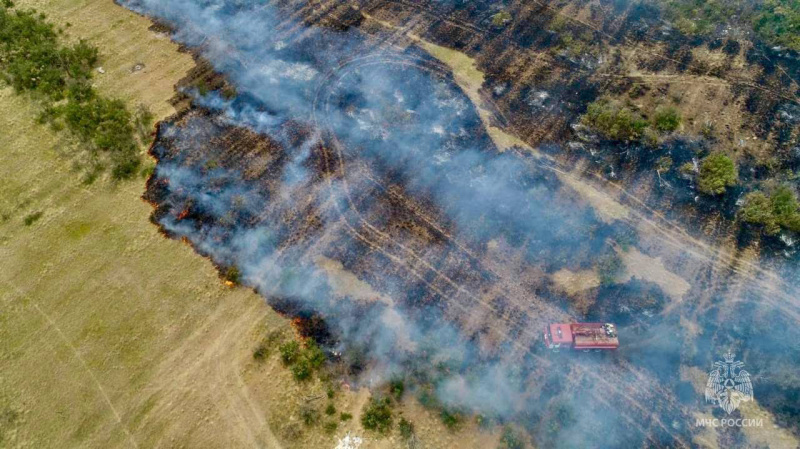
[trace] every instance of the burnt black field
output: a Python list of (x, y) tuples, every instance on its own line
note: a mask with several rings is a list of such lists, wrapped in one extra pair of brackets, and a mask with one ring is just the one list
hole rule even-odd
[[(799, 380), (797, 255), (778, 242), (766, 240), (763, 260), (726, 260), (686, 236), (701, 236), (707, 214), (732, 221), (737, 194), (721, 204), (704, 204), (680, 178), (664, 176), (671, 188), (651, 189), (643, 202), (683, 226), (682, 231), (664, 230), (666, 236), (647, 234), (644, 217), (659, 221), (652, 210), (610, 221), (561, 180), (558, 163), (584, 157), (568, 145), (574, 136), (570, 126), (593, 98), (609, 86), (590, 81), (592, 61), (554, 58), (554, 68), (571, 74), (532, 85), (500, 77), (501, 58), (488, 66), (487, 88), (505, 84), (515, 97), (494, 96), (513, 130), (526, 121), (553, 125), (548, 132), (521, 136), (559, 160), (545, 162), (495, 147), (475, 107), (446, 67), (413, 45), (401, 48), (385, 45), (385, 36), (364, 31), (365, 19), (351, 9), (332, 4), (325, 12), (306, 11), (300, 2), (138, 1), (121, 3), (170, 25), (175, 40), (190, 47), (237, 91), (233, 97), (183, 86), (193, 105), (161, 124), (150, 154), (159, 161), (144, 197), (154, 205), (153, 222), (172, 238), (184, 238), (221, 268), (238, 267), (242, 283), (260, 292), (277, 311), (315, 323), (307, 333), (325, 348), (332, 364), (344, 365), (347, 380), (404, 378), (415, 395), (432, 393), (437, 407), (519, 425), (542, 447), (693, 447), (696, 412), (724, 417), (682, 373), (689, 367), (705, 373), (729, 350), (745, 363), (759, 405), (774, 415), (776, 424), (797, 434)], [(449, 47), (479, 52), (505, 39), (510, 48), (543, 50), (553, 37), (532, 17), (529, 29), (500, 32), (484, 21), (491, 2), (418, 3), (419, 14), (436, 17), (429, 31), (431, 40), (450, 36)], [(658, 257), (691, 286), (679, 301), (654, 281), (635, 277), (594, 286), (570, 297), (552, 281), (559, 270), (593, 270), (601, 262), (631, 251)], [(618, 323), (622, 345), (618, 352), (597, 354), (548, 353), (541, 345), (540, 332), (546, 323), (577, 320)], [(629, 186), (655, 183), (651, 169), (655, 156), (595, 140), (589, 166), (618, 173)], [(657, 20), (650, 12), (616, 2), (615, 11), (625, 16), (601, 31), (613, 37), (604, 44), (651, 39), (641, 24)], [(334, 290), (318, 260), (333, 259), (390, 300), (368, 300)], [(662, 147), (679, 165), (706, 151), (703, 139), (675, 137)], [(720, 440), (739, 447), (749, 444), (739, 429), (720, 430)], [(461, 31), (446, 33), (449, 19), (461, 24)], [(578, 299), (592, 304), (584, 310), (575, 305)], [(545, 88), (549, 97), (535, 96)]]

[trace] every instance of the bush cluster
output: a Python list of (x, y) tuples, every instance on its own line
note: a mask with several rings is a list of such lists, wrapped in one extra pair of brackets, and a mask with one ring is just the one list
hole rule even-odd
[(651, 144), (657, 143), (658, 137), (657, 133), (668, 133), (678, 129), (682, 121), (679, 111), (673, 107), (666, 107), (658, 108), (655, 112), (652, 123), (639, 115), (624, 105), (604, 99), (600, 99), (589, 104), (586, 112), (581, 118), (581, 122), (608, 140), (625, 142), (640, 141)]
[(373, 398), (365, 407), (361, 418), (361, 422), (364, 429), (377, 431), (386, 434), (391, 428), (393, 420), (392, 413), (391, 402), (389, 398)]
[(325, 355), (321, 348), (313, 341), (306, 344), (305, 348), (301, 348), (297, 341), (293, 340), (279, 346), (279, 350), (283, 364), (289, 366), (292, 373), (296, 380), (301, 381), (308, 380), (315, 371), (322, 367), (326, 359)]
[(413, 423), (404, 418), (401, 418), (398, 424), (398, 428), (400, 435), (403, 440), (409, 440), (414, 437), (415, 429)]
[(779, 187), (769, 196), (759, 191), (752, 192), (745, 197), (745, 203), (740, 211), (740, 215), (743, 221), (762, 227), (764, 233), (768, 235), (776, 235), (781, 229), (785, 229), (796, 232), (800, 232), (800, 205), (794, 191), (786, 186)]
[(624, 262), (616, 252), (612, 252), (600, 258), (595, 267), (600, 283), (605, 286), (614, 284), (624, 275), (625, 271)]
[(800, 52), (800, 2), (793, 0), (764, 0), (760, 2), (742, 2), (730, 0), (672, 0), (664, 3), (667, 17), (673, 22), (678, 30), (687, 35), (707, 35), (721, 25), (729, 23), (733, 17), (743, 23), (749, 23), (760, 38), (770, 45), (782, 46)]
[(725, 23), (736, 14), (740, 12), (740, 8), (732, 2), (724, 0), (673, 0), (665, 3), (667, 15), (675, 24), (676, 28), (681, 32), (688, 35), (704, 35), (710, 33), (717, 25)]
[(796, 51), (800, 51), (800, 2), (793, 0), (766, 0), (763, 5), (762, 9), (756, 17), (754, 21), (754, 29), (763, 39), (772, 44), (784, 46)]
[(586, 114), (582, 116), (582, 123), (601, 134), (606, 139), (618, 141), (632, 141), (640, 139), (648, 125), (647, 121), (637, 116), (629, 109), (605, 100), (599, 100), (589, 104)]
[(43, 105), (40, 122), (51, 124), (56, 129), (67, 128), (94, 153), (100, 152), (107, 155), (112, 163), (112, 174), (116, 179), (128, 178), (136, 172), (140, 163), (134, 118), (123, 102), (106, 98), (98, 94), (91, 84), (92, 69), (98, 61), (98, 50), (83, 40), (70, 46), (60, 43), (60, 33), (46, 20), (46, 16), (33, 10), (17, 10), (9, 0), (0, 5), (0, 77), (19, 93), (29, 93)]
[(506, 426), (503, 430), (500, 440), (500, 448), (505, 449), (525, 449), (525, 444), (523, 439), (515, 430), (510, 427)]

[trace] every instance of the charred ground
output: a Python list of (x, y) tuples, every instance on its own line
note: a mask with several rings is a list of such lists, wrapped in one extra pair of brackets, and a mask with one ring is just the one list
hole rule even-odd
[[(185, 110), (161, 125), (151, 153), (159, 162), (145, 197), (156, 206), (152, 219), (173, 237), (185, 238), (220, 267), (248, 265), (243, 281), (255, 287), (280, 311), (317, 322), (309, 332), (333, 352), (362, 344), (369, 363), (349, 372), (356, 379), (362, 371), (407, 375), (421, 391), (437, 390), (447, 405), (522, 423), (540, 444), (585, 444), (602, 429), (609, 445), (689, 446), (696, 436), (691, 426), (702, 386), (685, 374), (688, 367), (705, 372), (721, 346), (741, 351), (754, 372), (789, 371), (799, 358), (791, 343), (798, 312), (791, 285), (759, 267), (758, 237), (725, 244), (736, 237), (736, 191), (723, 199), (697, 198), (691, 185), (676, 171), (656, 174), (657, 159), (670, 154), (676, 166), (754, 134), (777, 151), (779, 166), (756, 180), (792, 166), (791, 147), (797, 143), (797, 127), (781, 111), (796, 105), (795, 60), (771, 53), (762, 43), (724, 38), (688, 38), (659, 24), (659, 10), (646, 4), (506, 4), (513, 18), (497, 27), (492, 19), (499, 10), (488, 2), (361, 2), (358, 8), (333, 2), (304, 6), (291, 2), (275, 2), (292, 27), (309, 26), (302, 38), (285, 31), (294, 44), (293, 59), (326, 68), (317, 55), (336, 46), (337, 33), (358, 34), (352, 53), (369, 55), (360, 61), (340, 60), (315, 88), (313, 117), (292, 117), (264, 132), (244, 115), (261, 102), (245, 90), (238, 92), (206, 62), (185, 81), (176, 100)], [(510, 185), (528, 196), (500, 195), (473, 211), (439, 183), (441, 172), (428, 173), (436, 182), (419, 182), (419, 166), (375, 152), (375, 142), (419, 125), (421, 119), (385, 100), (375, 127), (365, 134), (349, 134), (332, 111), (352, 117), (375, 106), (341, 85), (368, 73), (371, 66), (386, 66), (397, 72), (398, 91), (406, 81), (423, 97), (440, 97), (458, 104), (460, 130), (448, 130), (438, 145), (448, 150), (441, 154), (423, 144), (421, 160), (445, 164), (465, 146), (493, 163), (508, 161)], [(665, 97), (685, 111), (684, 133), (663, 137), (655, 148), (579, 136), (574, 126), (591, 102), (604, 95), (637, 97), (645, 110)], [(628, 347), (617, 357), (588, 358), (544, 357), (537, 348), (538, 333), (545, 323), (572, 318), (619, 322)], [(487, 77), (480, 94), (496, 115), (492, 120), (546, 155), (537, 157), (521, 148), (503, 153), (490, 138), (476, 108), (457, 87), (449, 68), (417, 48), (408, 33), (470, 55)], [(795, 432), (797, 378), (764, 378), (762, 405)], [(332, 260), (382, 294), (377, 299), (331, 289), (317, 271), (321, 260)], [(583, 168), (582, 182), (615, 198), (622, 186), (621, 202), (633, 212), (610, 220), (564, 176), (575, 166)], [(622, 259), (623, 272), (568, 294), (556, 280), (558, 272), (593, 272), (607, 259)], [(700, 135), (701, 118), (717, 112), (726, 117), (725, 131), (710, 137)], [(723, 52), (735, 61), (711, 67), (694, 55), (701, 49)], [(754, 148), (734, 155), (743, 167), (773, 156)], [(644, 259), (661, 266), (664, 272), (639, 272), (631, 261)], [(686, 290), (673, 291), (668, 273), (687, 284)], [(732, 430), (720, 436), (720, 441), (746, 441)], [(260, 105), (254, 112), (276, 116), (275, 105)], [(717, 99), (699, 112), (693, 109), (701, 97)], [(383, 328), (395, 314), (403, 316), (388, 335)], [(389, 30), (373, 18), (388, 21), (403, 31)], [(726, 245), (717, 251), (697, 239)], [(769, 330), (775, 326), (789, 331), (781, 336)], [(491, 399), (476, 392), (493, 388)], [(641, 422), (642, 413), (651, 414), (653, 421)]]

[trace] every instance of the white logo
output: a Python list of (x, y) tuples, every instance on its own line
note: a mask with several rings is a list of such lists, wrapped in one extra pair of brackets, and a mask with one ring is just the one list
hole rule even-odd
[(743, 362), (733, 360), (735, 355), (729, 352), (724, 355), (725, 362), (719, 361), (714, 363), (715, 369), (710, 372), (705, 391), (705, 397), (707, 401), (718, 405), (729, 414), (738, 408), (741, 402), (745, 402), (753, 400), (753, 391), (749, 373), (741, 368), (744, 366)]

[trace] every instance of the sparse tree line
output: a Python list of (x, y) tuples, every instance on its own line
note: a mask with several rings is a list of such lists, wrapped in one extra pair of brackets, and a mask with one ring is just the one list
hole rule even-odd
[[(353, 414), (337, 410), (335, 399), (340, 391), (334, 382), (343, 367), (347, 370), (353, 369), (353, 365), (362, 366), (364, 355), (355, 348), (348, 349), (338, 362), (330, 359), (319, 345), (311, 338), (300, 341), (288, 336), (283, 331), (275, 330), (266, 334), (253, 350), (254, 363), (261, 364), (274, 357), (283, 367), (288, 369), (295, 381), (310, 388), (315, 380), (319, 380), (325, 389), (324, 395), (312, 395), (311, 399), (326, 399), (321, 404), (310, 400), (299, 406), (299, 414), (302, 424), (308, 428), (319, 426), (326, 434), (333, 435), (342, 424), (353, 420)], [(398, 435), (408, 448), (419, 447), (415, 426), (399, 409), (412, 393), (420, 405), (437, 415), (444, 427), (451, 432), (460, 431), (472, 413), (451, 407), (441, 402), (436, 393), (433, 379), (429, 378), (427, 373), (405, 378), (396, 376), (373, 390), (372, 397), (361, 409), (359, 422), (362, 428), (375, 436)], [(510, 426), (503, 426), (498, 449), (522, 449), (526, 447), (524, 433)], [(499, 421), (479, 415), (473, 417), (481, 428), (489, 429)], [(299, 437), (301, 430), (292, 428), (287, 437), (291, 439)], [(436, 372), (445, 368), (441, 366), (431, 368)], [(409, 392), (409, 384), (416, 386)]]
[(589, 104), (587, 111), (581, 118), (582, 123), (608, 140), (626, 142), (641, 142), (653, 146), (657, 144), (660, 135), (675, 131), (680, 127), (682, 119), (677, 109), (671, 106), (660, 107), (654, 111), (650, 120), (645, 119), (642, 115), (622, 103), (604, 98)]
[[(677, 130), (680, 126), (682, 120), (679, 111), (671, 106), (657, 109), (650, 120), (644, 118), (632, 108), (622, 103), (603, 98), (589, 104), (587, 111), (581, 118), (581, 124), (606, 140), (627, 143), (640, 143), (654, 149), (660, 135)], [(739, 213), (742, 222), (759, 227), (767, 235), (774, 235), (784, 230), (800, 233), (800, 209), (796, 192), (791, 187), (773, 182), (762, 191), (756, 190), (746, 195)], [(734, 161), (723, 152), (714, 152), (701, 159), (698, 163), (688, 162), (677, 168), (682, 177), (694, 180), (698, 191), (709, 196), (720, 196), (725, 194), (729, 188), (739, 184), (738, 170)], [(673, 161), (668, 155), (657, 159), (655, 169), (661, 175), (673, 169)], [(650, 132), (654, 137), (648, 138)]]
[(666, 14), (672, 21), (677, 29), (687, 35), (706, 35), (715, 30), (718, 26), (730, 23), (731, 20), (737, 20), (743, 23), (749, 23), (760, 38), (770, 45), (780, 46), (800, 52), (800, 2), (793, 0), (767, 0), (752, 2), (744, 2), (733, 0), (673, 0), (668, 2), (660, 3), (666, 10)]
[(46, 16), (35, 11), (16, 9), (10, 0), (3, 0), (0, 6), (0, 77), (18, 93), (27, 93), (42, 106), (39, 122), (50, 124), (55, 130), (68, 129), (89, 150), (92, 161), (92, 172), (86, 180), (91, 182), (106, 162), (110, 162), (112, 176), (116, 179), (125, 179), (137, 172), (140, 165), (139, 146), (147, 140), (153, 116), (143, 107), (135, 114), (128, 110), (124, 101), (103, 97), (91, 84), (92, 71), (98, 61), (98, 49), (82, 40), (70, 45), (62, 42), (63, 31), (46, 21)]

